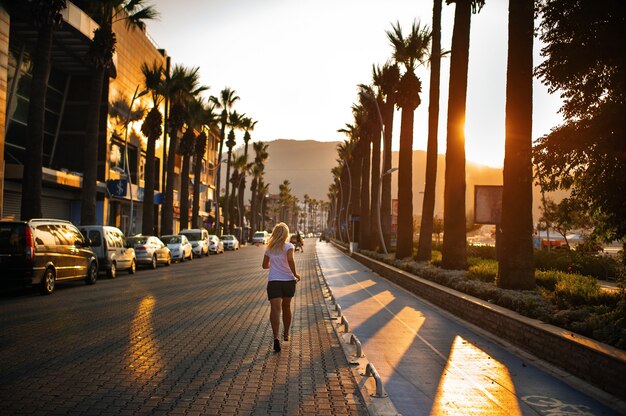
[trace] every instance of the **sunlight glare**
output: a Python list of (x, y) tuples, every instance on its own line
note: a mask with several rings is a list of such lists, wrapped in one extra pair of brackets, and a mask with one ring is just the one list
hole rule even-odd
[(139, 376), (150, 378), (157, 374), (161, 369), (161, 358), (158, 346), (155, 341), (154, 329), (152, 321), (156, 302), (153, 296), (147, 296), (141, 300), (138, 306), (130, 328), (128, 352), (128, 367)]
[(513, 382), (506, 366), (496, 360), (477, 347), (461, 337), (457, 336), (454, 340), (448, 360), (444, 369), (430, 415), (456, 415), (460, 414), (475, 415), (501, 415), (517, 416), (522, 414), (518, 404)]

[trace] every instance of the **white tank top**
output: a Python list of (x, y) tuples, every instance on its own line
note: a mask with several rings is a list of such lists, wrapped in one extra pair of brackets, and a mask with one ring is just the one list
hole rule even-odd
[(265, 254), (270, 260), (270, 266), (268, 280), (271, 281), (289, 281), (296, 280), (288, 264), (287, 253), (289, 249), (294, 249), (294, 245), (288, 241), (284, 247), (282, 252), (278, 254), (272, 253), (268, 250), (266, 250)]

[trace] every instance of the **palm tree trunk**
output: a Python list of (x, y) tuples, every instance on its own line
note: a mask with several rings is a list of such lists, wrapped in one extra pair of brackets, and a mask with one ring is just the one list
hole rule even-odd
[(350, 164), (350, 177), (351, 181), (350, 188), (350, 202), (348, 213), (348, 221), (352, 228), (349, 227), (348, 241), (357, 242), (360, 235), (359, 228), (361, 222), (352, 220), (359, 217), (361, 212), (360, 197), (360, 188), (362, 160), (361, 156), (357, 150), (353, 155)]
[(370, 193), (370, 164), (371, 150), (370, 146), (371, 140), (370, 134), (368, 131), (365, 135), (366, 139), (362, 144), (363, 150), (361, 172), (361, 187), (360, 194), (361, 212), (360, 216), (361, 221), (360, 228), (360, 248), (366, 249), (370, 249), (371, 238), (370, 227), (370, 212), (371, 208)]
[(531, 289), (535, 287), (532, 236), (533, 229), (532, 208), (532, 188), (533, 184), (532, 165), (532, 89), (533, 67), (533, 0), (509, 2), (509, 45), (507, 70), (506, 127), (505, 155), (503, 173), (503, 194), (502, 205), (500, 251), (497, 283), (499, 287), (511, 289)]
[[(94, 68), (89, 88), (89, 106), (87, 114), (86, 131), (83, 152), (83, 176), (81, 206), (81, 225), (97, 224), (96, 211), (97, 181), (98, 155), (99, 129), (101, 116), (102, 100), (102, 89), (104, 82), (105, 72), (105, 68)], [(130, 187), (131, 178), (128, 179)], [(132, 225), (132, 217), (130, 220)]]
[(189, 228), (189, 183), (190, 161), (190, 156), (187, 154), (182, 156), (181, 182), (180, 197), (180, 230)]
[(452, 41), (450, 71), (447, 128), (447, 141), (444, 195), (444, 232), (442, 256), (442, 267), (448, 269), (466, 269), (466, 205), (465, 201), (466, 193), (465, 170), (465, 136), (464, 132), (465, 122), (470, 25), (471, 19), (470, 0), (457, 0), (455, 8), (455, 17)]
[(202, 162), (202, 158), (199, 154), (194, 155), (195, 160), (194, 171), (194, 177), (193, 196), (194, 194), (192, 209), (192, 213), (191, 228), (200, 228), (202, 224), (199, 218), (200, 202), (200, 190), (201, 182)]
[(232, 151), (229, 147), (227, 158), (227, 165), (225, 187), (225, 198), (224, 221), (224, 229), (230, 234), (232, 234), (232, 225), (230, 222), (230, 214), (231, 208), (229, 190), (230, 192), (230, 176), (232, 153)]
[(26, 142), (26, 148), (23, 175), (21, 202), (21, 220), (28, 220), (32, 218), (39, 218), (43, 217), (41, 200), (42, 184), (43, 150), (45, 110), (47, 85), (51, 66), (51, 52), (53, 36), (53, 27), (51, 23), (41, 27), (38, 33), (37, 42), (35, 51), (29, 109)]
[(434, 0), (433, 13), (432, 50), (430, 63), (431, 69), (429, 92), (429, 120), (427, 146), (426, 167), (424, 197), (417, 255), (416, 259), (420, 261), (430, 261), (432, 254), (432, 239), (434, 215), (438, 151), (438, 132), (440, 88), (441, 44), (441, 24), (442, 0)]
[(259, 215), (257, 203), (257, 178), (253, 176), (251, 187), (251, 200), (250, 198), (251, 210), (250, 208), (251, 213), (250, 216), (251, 232), (254, 232), (260, 230), (259, 225), (258, 217)]
[[(389, 250), (391, 237), (391, 213), (392, 197), (391, 192), (392, 176), (390, 174), (382, 176), (381, 205), (381, 222), (385, 245)], [(383, 150), (383, 164), (382, 173), (389, 171), (392, 167), (392, 138), (393, 128), (394, 110), (395, 104), (393, 98), (388, 97), (388, 101), (385, 105), (384, 112), (384, 127)]]
[(142, 233), (145, 235), (155, 235), (154, 212), (154, 198), (155, 176), (155, 168), (154, 164), (155, 154), (156, 139), (152, 138), (148, 138), (146, 153), (146, 159), (144, 183), (144, 194), (142, 220)]
[(224, 143), (225, 139), (225, 135), (226, 123), (225, 116), (222, 116), (222, 122), (220, 130), (220, 142), (218, 148), (218, 157), (217, 161), (216, 174), (215, 205), (216, 209), (215, 216), (215, 233), (218, 237), (222, 234), (220, 231), (220, 211), (219, 207), (221, 182), (221, 171), (223, 148)]
[(177, 131), (174, 135), (170, 133), (170, 143), (167, 156), (167, 170), (164, 206), (163, 205), (161, 220), (161, 235), (166, 235), (173, 234), (173, 201), (174, 181), (175, 179), (174, 174), (176, 154), (178, 144)]
[(380, 241), (378, 225), (379, 216), (378, 215), (379, 211), (380, 197), (379, 193), (380, 189), (380, 181), (381, 141), (381, 130), (382, 126), (379, 126), (374, 133), (372, 137), (372, 148), (371, 171), (371, 198), (370, 221), (370, 248), (380, 247)]
[(410, 108), (402, 109), (401, 118), (400, 147), (399, 152), (398, 189), (398, 221), (396, 259), (400, 259), (412, 256), (413, 246), (413, 206), (412, 202), (413, 198), (412, 189), (412, 153), (413, 155), (412, 143), (414, 119), (414, 109)]

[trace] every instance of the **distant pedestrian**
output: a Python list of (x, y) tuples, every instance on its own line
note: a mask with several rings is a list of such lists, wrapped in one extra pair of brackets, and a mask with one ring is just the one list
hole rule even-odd
[(271, 306), (270, 318), (274, 339), (273, 345), (274, 351), (278, 352), (282, 349), (279, 338), (280, 320), (282, 310), (283, 332), (283, 341), (288, 341), (292, 317), (291, 302), (295, 293), (296, 283), (301, 279), (296, 271), (294, 257), (294, 245), (288, 241), (290, 235), (288, 226), (284, 223), (277, 223), (274, 228), (268, 242), (268, 246), (263, 259), (262, 267), (269, 270), (267, 290), (268, 296)]

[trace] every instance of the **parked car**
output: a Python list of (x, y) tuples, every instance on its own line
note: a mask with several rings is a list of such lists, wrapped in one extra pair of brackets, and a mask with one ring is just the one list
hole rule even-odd
[(136, 255), (136, 260), (138, 265), (146, 265), (155, 270), (158, 264), (170, 265), (172, 257), (169, 249), (157, 236), (150, 236), (139, 235), (126, 238), (129, 246), (134, 248)]
[(98, 260), (91, 248), (89, 242), (72, 223), (68, 221), (52, 219), (33, 219), (27, 222), (21, 221), (0, 222), (0, 280), (3, 285), (12, 286), (31, 286), (38, 287), (41, 294), (48, 295), (54, 291), (57, 282), (79, 279), (84, 279), (87, 284), (96, 284), (98, 273)]
[(127, 247), (126, 238), (121, 230), (115, 227), (110, 226), (88, 225), (86, 226), (80, 226), (79, 230), (85, 238), (89, 239), (91, 247), (98, 259), (99, 271), (104, 272), (111, 278), (116, 278), (118, 270), (126, 270), (130, 274), (134, 274), (136, 270), (136, 257), (134, 248)]
[(170, 251), (172, 260), (182, 262), (186, 259), (193, 260), (193, 255), (192, 246), (191, 244), (185, 235), (166, 235), (161, 237), (161, 241), (166, 244)]
[(185, 229), (178, 234), (186, 236), (191, 244), (193, 250), (193, 254), (197, 257), (201, 257), (202, 255), (209, 256), (209, 235), (207, 230), (201, 229)]
[(256, 232), (255, 232), (252, 238), (252, 243), (255, 244), (263, 244), (263, 245), (267, 244), (269, 237), (269, 233), (266, 231), (258, 231)]
[(224, 245), (222, 241), (215, 235), (209, 235), (209, 252), (215, 254), (224, 253)]
[(221, 239), (223, 243), (224, 249), (233, 250), (238, 250), (239, 248), (239, 242), (237, 238), (233, 235), (222, 235)]

